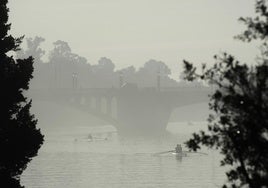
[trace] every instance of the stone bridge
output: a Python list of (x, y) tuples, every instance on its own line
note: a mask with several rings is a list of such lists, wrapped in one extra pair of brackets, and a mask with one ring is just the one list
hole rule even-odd
[(170, 116), (173, 110), (181, 106), (204, 102), (208, 102), (208, 95), (211, 90), (206, 87), (189, 87), (167, 88), (161, 88), (161, 90), (154, 88), (139, 88), (132, 86), (126, 86), (121, 88), (108, 88), (72, 89), (47, 89), (31, 90), (29, 94), (32, 99), (34, 100), (51, 102), (56, 104), (65, 105), (81, 110), (85, 111), (115, 126), (119, 133), (140, 134), (157, 134), (165, 131)]

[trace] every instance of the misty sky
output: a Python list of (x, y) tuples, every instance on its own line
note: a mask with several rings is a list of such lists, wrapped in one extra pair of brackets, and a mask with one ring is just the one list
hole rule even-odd
[(241, 16), (251, 16), (254, 12), (254, 0), (10, 0), (10, 21), (12, 25), (11, 33), (15, 36), (27, 35), (26, 37), (42, 36), (47, 40), (43, 45), (43, 49), (52, 49), (52, 42), (60, 39), (68, 42), (74, 52), (82, 56), (86, 57), (91, 64), (97, 63), (98, 59), (104, 56), (111, 59), (118, 69), (131, 65), (139, 67), (151, 58), (165, 62), (173, 71), (172, 77), (177, 78), (178, 72), (181, 72), (182, 59), (187, 59), (196, 63), (213, 62), (212, 58), (214, 54), (225, 51), (232, 53), (244, 61), (252, 62), (257, 55), (256, 44), (250, 45), (234, 40), (233, 36), (240, 33), (245, 27), (236, 20)]

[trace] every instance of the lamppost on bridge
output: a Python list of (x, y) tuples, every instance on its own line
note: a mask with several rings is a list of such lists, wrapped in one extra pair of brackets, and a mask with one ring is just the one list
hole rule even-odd
[(119, 88), (121, 88), (122, 87), (124, 83), (123, 78), (123, 72), (121, 70), (119, 73)]
[(161, 83), (160, 84), (161, 80), (161, 76), (160, 69), (157, 73), (157, 87), (158, 91), (160, 91)]
[(73, 89), (76, 89), (77, 87), (77, 73), (73, 73), (72, 76), (72, 85)]

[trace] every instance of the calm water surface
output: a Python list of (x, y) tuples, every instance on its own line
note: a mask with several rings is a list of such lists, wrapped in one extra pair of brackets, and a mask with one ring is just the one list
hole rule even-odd
[(112, 126), (104, 126), (94, 127), (84, 126), (68, 128), (56, 128), (46, 132), (46, 140), (37, 157), (35, 157), (23, 174), (21, 180), (23, 185), (30, 188), (103, 188), (110, 187), (121, 188), (153, 187), (151, 188), (162, 187), (171, 188), (175, 187), (186, 188), (209, 188), (220, 187), (225, 181), (224, 169), (218, 166), (220, 157), (215, 151), (210, 151), (203, 150), (209, 155), (193, 154), (189, 154), (187, 157), (179, 158), (171, 153), (156, 155), (157, 152), (167, 151), (173, 149), (177, 143), (182, 143), (189, 137), (190, 133), (202, 127), (201, 123), (188, 124), (176, 123), (168, 125), (167, 129), (174, 135), (161, 138), (152, 138), (148, 139), (140, 138), (121, 138), (117, 134)]

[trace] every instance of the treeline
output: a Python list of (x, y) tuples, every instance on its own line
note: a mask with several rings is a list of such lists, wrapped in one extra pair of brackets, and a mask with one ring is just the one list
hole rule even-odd
[(170, 78), (171, 70), (164, 62), (151, 59), (144, 64), (142, 68), (136, 69), (133, 65), (120, 70), (115, 70), (115, 66), (111, 59), (105, 57), (101, 57), (98, 62), (98, 64), (91, 65), (86, 58), (72, 52), (70, 47), (67, 42), (59, 40), (53, 43), (54, 47), (51, 51), (48, 52), (48, 60), (44, 63), (43, 56), (47, 53), (39, 46), (46, 40), (42, 37), (26, 38), (27, 47), (17, 52), (17, 58), (25, 58), (31, 56), (35, 59), (34, 79), (31, 82), (31, 88), (112, 88), (110, 87), (118, 88), (123, 83), (133, 83), (140, 87), (157, 87), (157, 80), (160, 80), (160, 87), (198, 86), (203, 85), (199, 82), (190, 83), (183, 80), (179, 81)]

